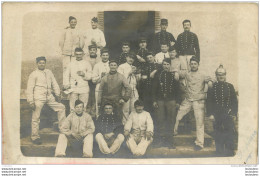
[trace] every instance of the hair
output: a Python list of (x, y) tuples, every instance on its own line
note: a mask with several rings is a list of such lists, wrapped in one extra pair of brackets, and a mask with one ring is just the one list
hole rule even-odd
[(84, 103), (80, 100), (76, 100), (75, 103), (75, 107), (80, 104), (83, 104), (84, 107)]
[(146, 57), (150, 55), (155, 56), (155, 54), (151, 51), (149, 51), (147, 52), (145, 57), (148, 58)]
[(101, 56), (103, 53), (108, 53), (109, 55), (109, 51), (108, 48), (102, 48), (100, 52)]
[(98, 18), (97, 17), (93, 17), (91, 21), (98, 23)]
[(163, 43), (162, 41), (160, 45), (163, 46), (161, 45), (165, 45), (169, 46), (169, 44), (165, 41), (163, 41)]
[(106, 102), (105, 104), (104, 102), (103, 109), (106, 108), (104, 107), (108, 105), (114, 107), (112, 103), (110, 102)]
[(144, 105), (143, 101), (142, 101), (138, 99), (138, 100), (135, 101), (134, 106), (135, 107), (140, 106), (144, 106)]
[(43, 56), (38, 57), (36, 59), (36, 63), (37, 63), (42, 60), (44, 60), (46, 63), (46, 58)]
[(97, 46), (95, 45), (89, 45), (88, 47), (89, 51), (91, 48), (96, 48), (97, 50)]
[(192, 60), (193, 61), (194, 61), (198, 63), (199, 65), (199, 60), (194, 56), (192, 56), (190, 60), (190, 64)]
[(122, 48), (123, 46), (127, 46), (130, 47), (130, 43), (128, 42), (123, 42), (122, 44)]
[(166, 58), (164, 59), (163, 59), (162, 63), (165, 62), (169, 63), (170, 65), (171, 63), (171, 59), (170, 58)]
[(186, 20), (185, 19), (182, 23), (184, 27), (184, 23), (188, 23), (189, 22), (191, 26), (191, 21), (187, 19)]
[(71, 20), (75, 19), (76, 21), (76, 18), (72, 16), (70, 16), (69, 19), (69, 24)]
[(109, 65), (112, 63), (116, 63), (118, 66), (118, 62), (117, 61), (112, 59), (113, 60), (109, 60)]
[(85, 52), (81, 49), (83, 48), (76, 47), (78, 48), (75, 48), (75, 52)]

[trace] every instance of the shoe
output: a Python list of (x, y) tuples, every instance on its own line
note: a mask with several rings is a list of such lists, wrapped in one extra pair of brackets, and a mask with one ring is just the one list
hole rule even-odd
[(199, 151), (203, 149), (201, 146), (195, 145), (194, 148), (195, 151)]
[(66, 156), (64, 155), (58, 155), (55, 157), (60, 157), (61, 158)]
[(34, 140), (31, 141), (35, 144), (38, 145), (42, 144), (42, 140), (41, 142), (40, 138), (38, 138)]

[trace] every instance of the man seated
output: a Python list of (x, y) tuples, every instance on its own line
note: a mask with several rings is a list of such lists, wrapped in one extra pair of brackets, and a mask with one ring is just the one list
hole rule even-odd
[(126, 143), (131, 152), (136, 156), (141, 156), (145, 154), (146, 150), (153, 140), (152, 135), (153, 137), (153, 129), (154, 131), (153, 121), (150, 115), (148, 112), (143, 110), (144, 109), (144, 105), (142, 101), (141, 100), (137, 100), (134, 105), (135, 105), (135, 111), (132, 112), (129, 117), (124, 127), (124, 134), (127, 139)]
[(95, 138), (98, 144), (100, 151), (104, 154), (115, 154), (120, 148), (120, 147), (124, 140), (123, 131), (123, 125), (120, 119), (113, 112), (113, 105), (110, 103), (105, 103), (104, 108), (104, 112), (99, 116), (97, 121), (96, 124), (96, 134)]
[(95, 128), (94, 123), (90, 115), (85, 112), (84, 111), (84, 104), (81, 100), (76, 100), (75, 103), (75, 108), (74, 112), (70, 113), (69, 115), (64, 121), (60, 129), (61, 133), (59, 136), (58, 141), (55, 152), (55, 156), (58, 157), (62, 157), (66, 156), (65, 152), (67, 147), (68, 142), (73, 146), (74, 146), (78, 148), (83, 144), (83, 157), (93, 157), (93, 134), (95, 130)]

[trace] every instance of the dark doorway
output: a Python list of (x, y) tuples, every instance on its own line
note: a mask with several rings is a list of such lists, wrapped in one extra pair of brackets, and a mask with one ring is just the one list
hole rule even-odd
[(138, 50), (138, 37), (146, 37), (148, 40), (148, 49), (150, 45), (151, 38), (155, 31), (155, 11), (104, 11), (104, 32), (107, 44), (111, 54), (111, 57), (117, 57), (121, 52), (121, 46), (122, 42), (126, 41), (130, 42), (131, 50)]

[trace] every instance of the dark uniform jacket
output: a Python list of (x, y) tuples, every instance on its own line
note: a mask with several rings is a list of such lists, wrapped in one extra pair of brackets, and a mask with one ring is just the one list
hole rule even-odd
[(191, 32), (186, 31), (182, 33), (177, 37), (177, 42), (178, 54), (181, 55), (195, 55), (197, 59), (201, 60), (200, 59), (200, 50), (198, 38), (196, 34)]
[[(146, 62), (142, 62), (144, 63), (138, 61), (137, 57), (133, 65), (137, 67), (137, 69), (142, 70), (143, 70), (144, 66), (145, 66)], [(146, 55), (148, 52), (148, 50), (146, 49), (140, 49), (138, 50), (136, 55), (138, 55), (144, 59), (146, 60)]]
[(174, 73), (170, 72), (162, 71), (158, 72), (157, 72), (154, 79), (152, 89), (153, 101), (164, 100), (168, 101), (171, 100), (176, 100), (177, 103), (180, 103), (180, 91), (179, 82), (174, 79)]
[(216, 119), (217, 121), (218, 119), (216, 118), (223, 118), (230, 115), (235, 116), (237, 115), (238, 109), (238, 102), (234, 87), (233, 86), (232, 84), (225, 82), (217, 82), (213, 84), (213, 88), (209, 89), (208, 93), (207, 94), (207, 114), (210, 115), (214, 115)]
[(118, 133), (123, 133), (123, 125), (121, 121), (116, 115), (112, 114), (103, 114), (99, 116), (97, 121), (96, 122), (95, 127), (96, 125), (96, 133), (106, 134), (109, 133), (113, 132), (116, 135), (120, 134)]
[(160, 52), (161, 52), (161, 43), (166, 42), (167, 42), (169, 47), (170, 45), (171, 47), (170, 42), (176, 42), (176, 41), (173, 35), (170, 33), (166, 31), (163, 31), (156, 33), (153, 40), (153, 49), (155, 53), (156, 54)]
[(118, 57), (117, 59), (118, 65), (124, 64), (126, 61), (126, 57), (127, 53), (121, 53)]

